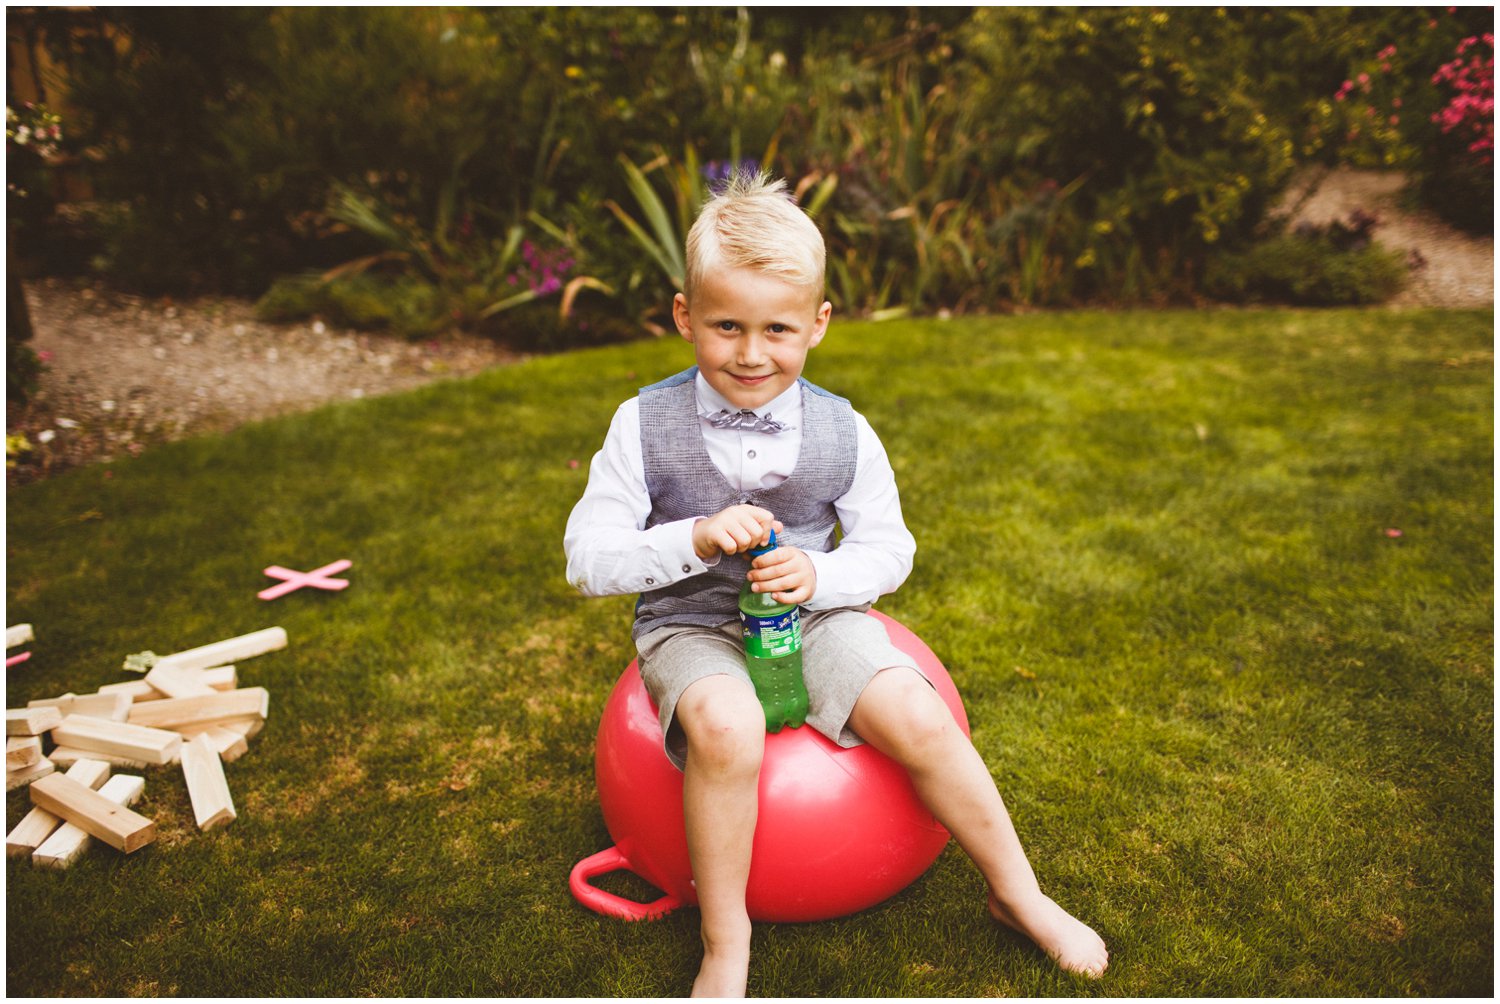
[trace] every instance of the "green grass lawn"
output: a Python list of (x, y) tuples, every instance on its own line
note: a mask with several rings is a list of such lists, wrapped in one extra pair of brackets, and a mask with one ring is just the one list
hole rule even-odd
[[(806, 375), (853, 400), (886, 441), (919, 550), (913, 576), (879, 606), (917, 631), (946, 663), (1045, 889), (1106, 936), (1113, 966), (1097, 985), (1059, 974), (1030, 944), (988, 922), (981, 879), (954, 845), (905, 893), (851, 918), (808, 925), (757, 925), (749, 989), (756, 995), (1488, 995), (1493, 987), (1493, 332), (1491, 312), (1100, 312), (835, 326)], [(241, 683), (271, 690), (270, 724), (226, 773), (241, 817), (226, 829), (198, 834), (176, 770), (150, 769), (141, 810), (158, 821), (159, 841), (129, 858), (98, 847), (65, 873), (7, 862), (7, 992), (18, 995), (681, 995), (698, 964), (695, 910), (643, 925), (604, 919), (574, 904), (565, 885), (572, 864), (609, 844), (593, 786), (593, 742), (601, 707), (628, 658), (632, 599), (585, 600), (564, 582), (561, 534), (615, 406), (636, 388), (691, 364), (690, 347), (674, 339), (557, 356), (391, 398), (341, 403), (9, 492), (6, 622), (34, 624), (33, 660), (8, 672), (7, 706), (120, 680), (127, 653), (184, 649), (280, 623), (290, 647), (240, 664)], [(257, 601), (265, 564), (309, 567), (351, 557), (351, 589)], [(27, 807), (22, 790), (7, 797), (7, 828)]]

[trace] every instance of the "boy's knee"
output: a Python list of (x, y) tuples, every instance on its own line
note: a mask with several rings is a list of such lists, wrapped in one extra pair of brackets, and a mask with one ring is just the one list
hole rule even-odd
[(722, 676), (700, 680), (685, 691), (677, 703), (676, 716), (687, 738), (689, 763), (717, 771), (758, 771), (763, 757), (766, 725), (764, 712), (750, 685), (732, 677)]
[[(855, 708), (859, 715), (856, 730), (863, 737), (892, 752), (909, 751), (914, 753), (942, 742), (956, 726), (951, 712), (930, 683), (915, 670), (908, 667), (895, 667), (881, 672), (874, 677)], [(858, 725), (863, 725), (866, 731), (860, 731)]]

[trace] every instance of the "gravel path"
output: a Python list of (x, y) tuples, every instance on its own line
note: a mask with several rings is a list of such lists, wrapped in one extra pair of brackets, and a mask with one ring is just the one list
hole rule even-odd
[[(377, 395), (410, 388), (444, 377), (469, 376), (520, 357), (487, 339), (459, 336), (419, 344), (388, 336), (325, 328), (320, 322), (286, 325), (258, 322), (248, 301), (211, 297), (182, 303), (110, 292), (86, 282), (49, 279), (28, 283), (27, 293), (35, 334), (34, 346), (47, 365), (38, 395), (24, 410), (7, 402), (7, 432), (24, 435), (31, 447), (6, 474), (9, 487), (83, 464), (141, 453), (153, 445), (192, 434), (227, 430), (247, 421), (310, 408), (330, 400)], [(1417, 266), (1408, 285), (1391, 306), (1487, 307), (1494, 304), (1494, 240), (1467, 236), (1425, 214), (1403, 211), (1397, 200), (1402, 177), (1386, 172), (1339, 170), (1305, 176), (1283, 204), (1295, 208), (1295, 220), (1323, 223), (1362, 209), (1379, 217), (1375, 240), (1404, 251)]]
[(1373, 214), (1380, 221), (1374, 228), (1374, 240), (1387, 247), (1405, 252), (1414, 267), (1406, 288), (1388, 303), (1394, 307), (1485, 307), (1494, 305), (1494, 239), (1464, 235), (1430, 213), (1403, 210), (1398, 201), (1405, 180), (1400, 173), (1350, 169), (1339, 169), (1328, 172), (1308, 172), (1290, 188), (1282, 205), (1290, 206), (1300, 202), (1292, 220), (1322, 225), (1335, 220), (1345, 220), (1357, 209)]

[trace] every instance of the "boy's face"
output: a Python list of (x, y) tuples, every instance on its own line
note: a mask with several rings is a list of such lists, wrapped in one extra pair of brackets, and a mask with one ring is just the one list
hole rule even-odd
[(828, 302), (819, 303), (815, 292), (759, 271), (745, 268), (718, 269), (701, 281), (690, 304), (681, 292), (674, 299), (673, 316), (681, 336), (694, 345), (697, 365), (710, 385), (737, 408), (758, 410), (793, 385), (800, 376), (809, 350), (820, 342), (827, 329), (832, 307)]

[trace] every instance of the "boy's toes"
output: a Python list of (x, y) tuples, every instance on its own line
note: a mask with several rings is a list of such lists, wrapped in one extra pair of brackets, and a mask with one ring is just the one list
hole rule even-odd
[(1109, 954), (1103, 939), (1090, 927), (1069, 914), (1049, 898), (1039, 892), (1013, 906), (1002, 905), (992, 892), (989, 901), (989, 911), (994, 919), (1029, 937), (1063, 970), (1096, 979), (1101, 977), (1108, 968)]

